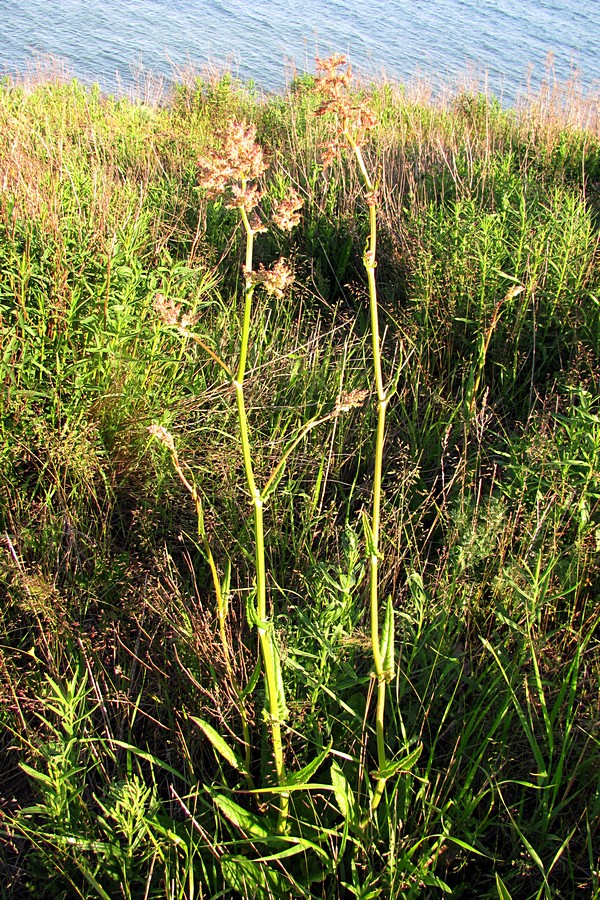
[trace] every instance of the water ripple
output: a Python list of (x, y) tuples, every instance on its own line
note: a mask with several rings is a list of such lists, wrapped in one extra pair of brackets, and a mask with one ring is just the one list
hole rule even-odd
[(210, 63), (234, 63), (241, 78), (252, 78), (266, 89), (281, 89), (291, 64), (302, 71), (318, 51), (321, 56), (335, 50), (349, 52), (356, 67), (367, 73), (384, 72), (405, 81), (416, 72), (449, 78), (458, 78), (468, 65), (489, 74), (488, 85), (510, 101), (533, 67), (533, 83), (543, 76), (548, 55), (551, 51), (556, 77), (567, 79), (576, 64), (587, 86), (593, 85), (600, 46), (600, 4), (593, 0), (406, 0), (401, 4), (386, 0), (374, 5), (363, 0), (303, 0), (302, 5), (288, 0), (254, 0), (250, 5), (226, 0), (41, 0), (2, 0), (3, 15), (0, 21), (0, 72), (26, 71), (35, 54), (53, 54), (64, 60), (71, 71), (84, 81), (98, 81), (103, 89), (111, 91), (130, 82), (141, 64), (169, 78), (175, 69), (192, 63), (200, 69)]

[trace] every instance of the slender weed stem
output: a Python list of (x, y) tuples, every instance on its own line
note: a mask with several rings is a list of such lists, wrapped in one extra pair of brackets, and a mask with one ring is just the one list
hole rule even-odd
[[(252, 453), (244, 394), (244, 383), (249, 343), (254, 285), (251, 277), (253, 269), (253, 250), (254, 232), (244, 207), (239, 207), (246, 234), (244, 309), (240, 353), (236, 377), (233, 383), (236, 394), (240, 433), (246, 480), (253, 506), (255, 539), (256, 609), (260, 647), (263, 661), (269, 721), (278, 786), (283, 786), (286, 777), (281, 730), (282, 710), (280, 706), (280, 689), (278, 683), (274, 640), (271, 623), (267, 620), (266, 566), (265, 559), (263, 498), (256, 484), (252, 460)], [(280, 833), (285, 831), (289, 808), (289, 794), (281, 793), (277, 829)], [(243, 179), (242, 191), (248, 187)]]
[[(388, 666), (389, 651), (384, 652), (380, 621), (379, 577), (381, 508), (386, 417), (389, 400), (383, 381), (377, 288), (375, 273), (377, 265), (377, 214), (378, 194), (377, 187), (370, 174), (360, 147), (367, 132), (376, 126), (377, 122), (371, 111), (363, 104), (355, 105), (347, 89), (351, 80), (351, 70), (346, 64), (345, 57), (332, 57), (328, 60), (317, 60), (317, 67), (322, 73), (317, 86), (325, 98), (318, 114), (334, 113), (339, 127), (329, 147), (330, 154), (339, 152), (339, 140), (344, 141), (354, 155), (365, 190), (369, 211), (369, 230), (363, 258), (368, 283), (374, 380), (377, 398), (377, 423), (372, 502), (368, 541), (370, 583), (369, 590), (370, 630), (375, 679), (377, 684), (376, 732), (378, 769), (371, 807), (375, 810), (381, 801), (386, 782), (385, 713), (387, 683), (393, 676), (393, 658)], [(390, 606), (389, 629), (393, 633), (393, 611)], [(387, 633), (388, 646), (393, 647), (393, 634)]]

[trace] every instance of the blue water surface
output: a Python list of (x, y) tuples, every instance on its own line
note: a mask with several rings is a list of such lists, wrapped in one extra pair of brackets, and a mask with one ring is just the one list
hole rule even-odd
[(357, 69), (368, 76), (384, 74), (405, 82), (418, 73), (440, 82), (457, 83), (468, 72), (477, 76), (481, 84), (510, 104), (529, 80), (535, 87), (543, 77), (551, 53), (554, 75), (564, 81), (577, 70), (585, 87), (596, 90), (600, 52), (600, 2), (596, 0), (392, 0), (301, 0), (254, 0), (248, 3), (229, 0), (0, 0), (0, 73), (25, 73), (48, 53), (63, 61), (68, 73), (87, 83), (98, 82), (104, 91), (122, 91), (142, 82), (148, 70), (170, 80), (185, 68), (228, 65), (242, 80), (253, 80), (266, 90), (280, 90), (296, 71), (314, 70), (314, 56), (336, 51), (348, 53)]

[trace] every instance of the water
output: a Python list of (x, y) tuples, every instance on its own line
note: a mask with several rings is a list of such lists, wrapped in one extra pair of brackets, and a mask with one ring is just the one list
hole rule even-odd
[(564, 81), (577, 69), (586, 88), (598, 88), (596, 67), (600, 54), (600, 3), (596, 0), (401, 0), (301, 0), (254, 0), (245, 3), (234, 0), (0, 0), (0, 73), (25, 73), (39, 56), (50, 54), (63, 61), (69, 73), (88, 83), (98, 82), (103, 90), (117, 92), (143, 80), (145, 70), (171, 78), (184, 67), (228, 64), (241, 79), (252, 79), (266, 90), (280, 90), (294, 71), (314, 70), (314, 53), (348, 52), (356, 68), (368, 75), (384, 73), (404, 82), (417, 73), (456, 84), (467, 71), (480, 75), (480, 82), (510, 104), (529, 78), (534, 87), (544, 75), (549, 54), (553, 54), (554, 75)]

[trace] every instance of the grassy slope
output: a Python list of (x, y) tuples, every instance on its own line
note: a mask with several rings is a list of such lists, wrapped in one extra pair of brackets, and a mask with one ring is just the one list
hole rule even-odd
[[(202, 350), (160, 327), (152, 308), (156, 292), (185, 303), (207, 343), (232, 359), (239, 333), (239, 269), (242, 238), (233, 212), (204, 198), (196, 185), (196, 164), (221, 124), (234, 117), (252, 118), (270, 155), (269, 192), (276, 197), (292, 182), (306, 198), (305, 219), (292, 237), (259, 236), (258, 261), (292, 258), (298, 280), (285, 303), (263, 298), (255, 315), (247, 394), (260, 473), (268, 474), (292, 430), (311, 415), (332, 409), (340, 390), (368, 388), (369, 347), (361, 257), (367, 218), (356, 173), (343, 162), (323, 174), (317, 165), (321, 127), (307, 78), (286, 96), (261, 100), (226, 78), (177, 88), (168, 104), (157, 108), (101, 96), (74, 83), (0, 88), (1, 522), (2, 526), (1, 759), (5, 896), (168, 896), (166, 883), (186, 897), (250, 892), (255, 872), (217, 863), (237, 831), (220, 817), (201, 786), (230, 779), (187, 714), (201, 714), (226, 734), (240, 729), (218, 644), (209, 571), (197, 541), (194, 511), (161, 446), (151, 444), (146, 428), (154, 421), (170, 428), (204, 498), (210, 541), (221, 570), (232, 559), (231, 635), (241, 682), (250, 678), (257, 649), (245, 623), (244, 600), (252, 584), (252, 543), (231, 393), (216, 364)], [(389, 415), (385, 473), (383, 593), (392, 593), (397, 611), (399, 662), (387, 737), (391, 754), (423, 744), (418, 766), (390, 787), (382, 815), (347, 842), (328, 792), (303, 805), (307, 833), (325, 840), (336, 869), (306, 896), (365, 896), (439, 896), (441, 879), (459, 896), (499, 896), (498, 875), (512, 897), (590, 896), (599, 889), (598, 628), (600, 497), (598, 190), (600, 185), (600, 145), (594, 123), (581, 123), (587, 105), (542, 94), (517, 115), (480, 96), (460, 95), (444, 106), (381, 84), (373, 100), (381, 123), (367, 156), (382, 178), (379, 283), (385, 319), (386, 377), (405, 362)], [(352, 784), (358, 777), (370, 667), (365, 642), (362, 507), (368, 501), (373, 451), (373, 403), (314, 430), (296, 450), (267, 515), (270, 581), (291, 715), (287, 754), (294, 769), (331, 738)], [(284, 896), (301, 874), (295, 858), (266, 877), (264, 895)], [(182, 774), (177, 777), (123, 746), (139, 748)], [(256, 700), (255, 757), (259, 766), (260, 704)], [(45, 777), (24, 776), (23, 761)]]

